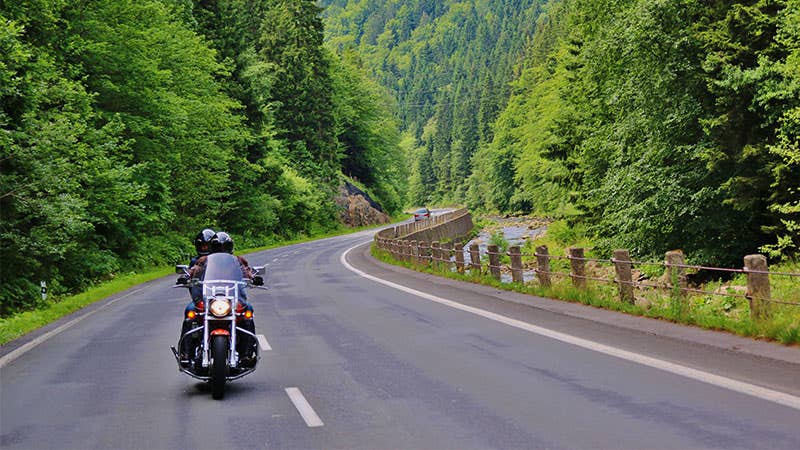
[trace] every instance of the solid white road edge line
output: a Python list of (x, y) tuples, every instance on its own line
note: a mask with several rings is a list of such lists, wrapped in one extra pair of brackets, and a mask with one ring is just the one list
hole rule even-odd
[(573, 345), (647, 366), (734, 391), (772, 402), (795, 409), (800, 411), (800, 397), (747, 383), (636, 353), (613, 347), (534, 325), (484, 310), (462, 304), (426, 293), (370, 275), (350, 265), (346, 260), (347, 255), (354, 249), (367, 242), (363, 242), (348, 249), (341, 255), (340, 262), (349, 270), (363, 277), (407, 293), (453, 308), (470, 313), (520, 329)]
[(325, 425), (310, 405), (299, 389), (295, 387), (287, 388), (285, 390), (295, 407), (301, 415), (308, 427), (320, 427)]
[(125, 295), (111, 301), (90, 312), (86, 313), (57, 328), (38, 337), (0, 358), (0, 368), (11, 362), (40, 344), (60, 333), (84, 319), (101, 310), (106, 308), (119, 301), (139, 292), (145, 288), (140, 288)]
[(261, 350), (266, 351), (271, 351), (272, 349), (265, 337), (264, 335), (260, 334), (256, 335), (256, 336), (260, 346)]

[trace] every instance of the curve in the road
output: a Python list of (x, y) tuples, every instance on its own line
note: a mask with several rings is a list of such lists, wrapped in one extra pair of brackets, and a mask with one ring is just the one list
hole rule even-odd
[(340, 258), (341, 263), (349, 270), (363, 277), (392, 288), (453, 308), (473, 314), (513, 327), (583, 348), (654, 368), (727, 389), (772, 402), (795, 409), (800, 411), (800, 397), (769, 389), (662, 360), (591, 341), (531, 324), (457, 302), (404, 286), (369, 274), (352, 266), (347, 260), (348, 253), (372, 241), (367, 241), (354, 246), (343, 252)]

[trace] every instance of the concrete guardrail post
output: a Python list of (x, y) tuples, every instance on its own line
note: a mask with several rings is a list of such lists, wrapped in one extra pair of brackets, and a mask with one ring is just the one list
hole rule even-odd
[(620, 301), (632, 304), (634, 303), (634, 289), (632, 277), (632, 264), (628, 250), (619, 249), (614, 251), (613, 262), (615, 266), (616, 277), (619, 288)]
[(751, 315), (753, 319), (760, 320), (769, 318), (771, 314), (770, 307), (771, 292), (769, 278), (767, 260), (765, 256), (756, 254), (754, 255), (748, 255), (744, 257), (744, 270), (746, 271), (747, 283), (747, 289), (746, 294), (750, 303)]
[(411, 242), (410, 240), (410, 251), (411, 253), (410, 260), (413, 265), (418, 266), (419, 264), (419, 248), (418, 243), (416, 240), (412, 240)]

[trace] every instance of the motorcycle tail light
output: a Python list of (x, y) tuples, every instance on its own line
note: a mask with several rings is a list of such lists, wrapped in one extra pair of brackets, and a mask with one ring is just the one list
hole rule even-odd
[(203, 301), (201, 300), (196, 303), (196, 309), (200, 311), (204, 311), (205, 309), (205, 305)]

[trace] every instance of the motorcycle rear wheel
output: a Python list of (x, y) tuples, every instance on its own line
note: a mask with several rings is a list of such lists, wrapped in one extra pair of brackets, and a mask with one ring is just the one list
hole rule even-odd
[(227, 361), (229, 349), (229, 340), (227, 336), (221, 335), (213, 336), (211, 347), (212, 360), (210, 377), (212, 389), (212, 397), (215, 399), (222, 399), (224, 395), (225, 384), (228, 371)]

